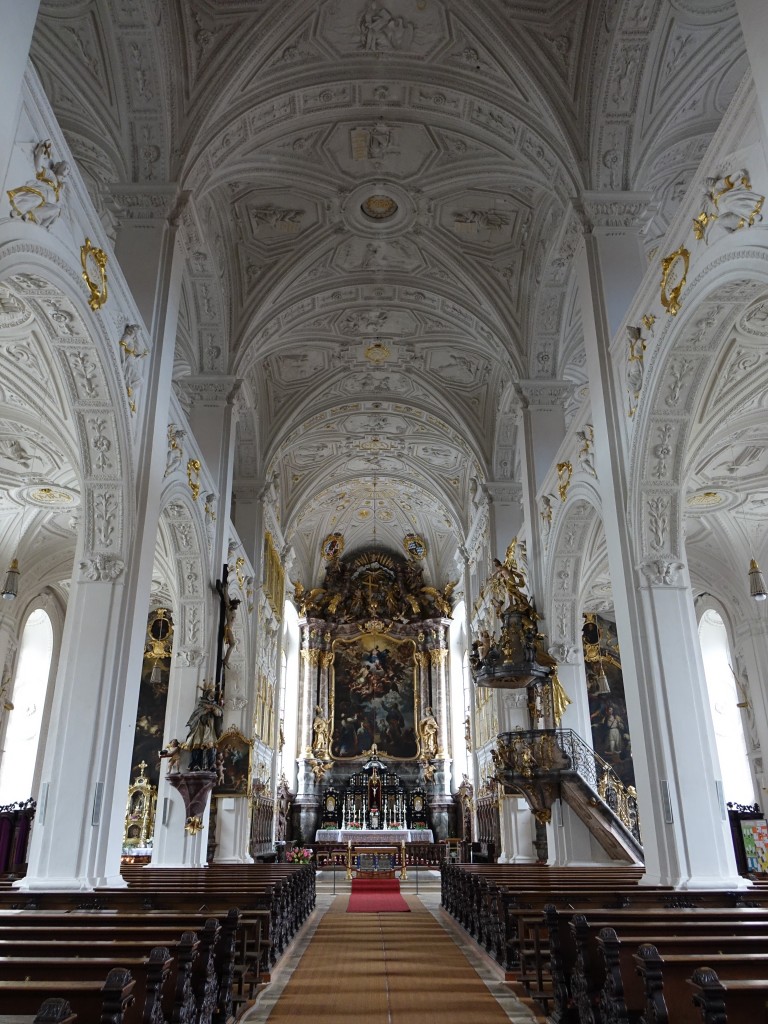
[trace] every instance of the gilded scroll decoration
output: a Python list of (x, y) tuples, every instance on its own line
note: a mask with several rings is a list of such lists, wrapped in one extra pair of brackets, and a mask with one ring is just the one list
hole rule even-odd
[(571, 461), (564, 461), (557, 464), (558, 486), (558, 492), (561, 501), (565, 503), (573, 472), (573, 467)]
[(199, 477), (202, 467), (200, 459), (190, 458), (187, 463), (187, 477), (192, 496), (195, 502), (199, 497), (201, 486), (199, 482)]
[[(81, 257), (82, 275), (90, 295), (88, 304), (92, 311), (96, 311), (103, 307), (108, 298), (106, 269), (108, 257), (104, 250), (93, 246), (89, 238), (85, 238), (85, 244), (81, 247)], [(91, 277), (89, 267), (91, 262), (95, 264), (97, 275), (95, 279)]]
[(683, 245), (661, 261), (662, 272), (660, 302), (669, 315), (676, 316), (680, 309), (680, 298), (687, 279), (687, 275), (690, 261), (690, 251)]

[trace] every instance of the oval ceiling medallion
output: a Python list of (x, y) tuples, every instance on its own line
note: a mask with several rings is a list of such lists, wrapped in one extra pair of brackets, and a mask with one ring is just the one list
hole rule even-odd
[(362, 212), (370, 218), (376, 220), (384, 220), (393, 216), (398, 211), (398, 205), (396, 201), (389, 196), (384, 194), (372, 194), (365, 199), (361, 205)]
[(43, 485), (33, 485), (22, 488), (13, 497), (22, 504), (35, 506), (41, 508), (63, 510), (69, 510), (80, 503), (80, 495), (75, 491), (66, 487)]

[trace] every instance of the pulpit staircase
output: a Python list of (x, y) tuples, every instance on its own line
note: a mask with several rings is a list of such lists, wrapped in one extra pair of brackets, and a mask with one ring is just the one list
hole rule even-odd
[(569, 806), (584, 824), (600, 846), (612, 859), (633, 863), (642, 863), (644, 858), (634, 789), (624, 785), (612, 767), (597, 754), (577, 733), (570, 729), (541, 729), (537, 730), (521, 730), (500, 734), (495, 755), (496, 777), (507, 789), (523, 793), (539, 821), (548, 820), (555, 800), (559, 798)]

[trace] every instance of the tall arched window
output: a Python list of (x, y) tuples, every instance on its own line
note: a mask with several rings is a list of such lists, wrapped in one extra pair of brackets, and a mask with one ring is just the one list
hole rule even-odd
[(32, 795), (32, 788), (53, 649), (53, 628), (48, 614), (41, 608), (30, 613), (22, 635), (12, 696), (13, 710), (9, 712), (9, 718), (0, 768), (0, 804), (26, 800)]
[(732, 669), (726, 626), (718, 611), (710, 608), (703, 613), (699, 625), (699, 635), (722, 778), (724, 797), (726, 801), (746, 804), (753, 804), (755, 798), (739, 704), (742, 699), (739, 695)]

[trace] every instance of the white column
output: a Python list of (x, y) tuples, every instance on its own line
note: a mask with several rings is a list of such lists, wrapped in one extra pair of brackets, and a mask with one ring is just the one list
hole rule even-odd
[[(573, 386), (562, 381), (521, 381), (518, 387), (521, 408), (519, 444), (522, 469), (522, 503), (528, 526), (529, 549), (528, 560), (530, 569), (529, 590), (540, 601), (544, 591), (543, 567), (546, 536), (537, 501), (537, 493), (551, 466), (565, 433), (564, 403)], [(546, 608), (540, 607), (536, 610), (542, 615), (546, 615)]]
[[(184, 829), (187, 813), (180, 793), (168, 784), (164, 770), (159, 781), (157, 807), (152, 858), (152, 867), (205, 867), (208, 833), (208, 813), (203, 816), (204, 830), (196, 836), (189, 836)], [(169, 694), (166, 709), (164, 747), (173, 737), (183, 742), (186, 734), (186, 723), (192, 711), (204, 674), (205, 662), (202, 650), (185, 652), (181, 655), (174, 651), (169, 682)]]
[(533, 843), (535, 836), (535, 819), (527, 802), (524, 797), (501, 795), (500, 800), (500, 817), (501, 851), (498, 859), (500, 863), (512, 864), (535, 863), (537, 859)]
[[(588, 210), (598, 227), (586, 234), (576, 259), (595, 436), (595, 451), (628, 710), (633, 736), (633, 754), (646, 865), (645, 882), (683, 888), (743, 885), (736, 871), (727, 822), (722, 819), (716, 783), (719, 776), (714, 738), (706, 704), (699, 647), (689, 583), (684, 567), (655, 578), (653, 561), (637, 551), (627, 526), (626, 460), (622, 436), (623, 396), (619, 394), (609, 351), (611, 322), (615, 327), (621, 312), (615, 296), (631, 294), (638, 282), (640, 262), (637, 224), (643, 203), (635, 196), (625, 201), (623, 227), (616, 225), (623, 204), (620, 197), (605, 196), (606, 204), (590, 200)], [(608, 211), (610, 227), (600, 226), (603, 210)], [(622, 267), (628, 283), (620, 286)], [(636, 568), (643, 561), (646, 573)]]
[[(205, 375), (183, 378), (182, 387), (190, 401), (189, 420), (197, 449), (215, 480), (219, 497), (215, 533), (213, 571), (218, 579), (226, 561), (230, 526), (235, 434), (234, 403), (242, 381), (224, 375)], [(250, 809), (246, 798), (218, 799), (216, 862), (231, 863), (251, 862), (248, 847)], [(214, 613), (209, 651), (209, 676), (214, 676), (217, 645), (218, 615)], [(235, 712), (236, 721), (232, 722), (232, 712), (225, 710), (223, 729), (234, 724), (247, 735), (250, 727), (244, 720), (244, 712)], [(252, 652), (244, 651), (246, 675), (242, 688), (248, 693), (252, 708)], [(237, 613), (244, 618), (248, 613), (244, 603)]]
[(582, 648), (576, 646), (566, 648), (564, 661), (557, 666), (558, 677), (571, 703), (566, 709), (560, 724), (562, 729), (572, 729), (591, 747), (593, 746), (585, 667)]
[(763, 125), (763, 145), (768, 155), (768, 67), (764, 56), (768, 50), (768, 9), (763, 0), (736, 0), (736, 7), (741, 21), (746, 49), (750, 64), (750, 68), (755, 85), (758, 103)]
[(147, 314), (151, 354), (136, 425), (137, 457), (135, 507), (120, 510), (126, 522), (136, 521), (125, 564), (113, 555), (94, 562), (80, 537), (73, 575), (52, 710), (57, 729), (47, 740), (41, 780), (40, 809), (30, 845), (29, 869), (21, 888), (87, 889), (97, 885), (121, 885), (120, 865), (126, 794), (129, 784), (146, 625), (159, 514), (159, 499), (165, 463), (167, 415), (171, 386), (180, 282), (180, 267), (174, 229), (166, 219), (171, 205), (153, 204), (149, 197), (139, 208), (149, 219), (129, 222), (125, 233), (140, 232), (146, 245), (128, 247), (123, 270), (130, 285), (145, 285), (151, 296), (133, 290), (136, 298)]
[(17, 126), (21, 105), (22, 83), (27, 67), (30, 48), (40, 0), (0, 0), (0, 22), (2, 29), (0, 36), (0, 80), (2, 84), (3, 101), (0, 105), (0, 183), (5, 181), (16, 135)]

